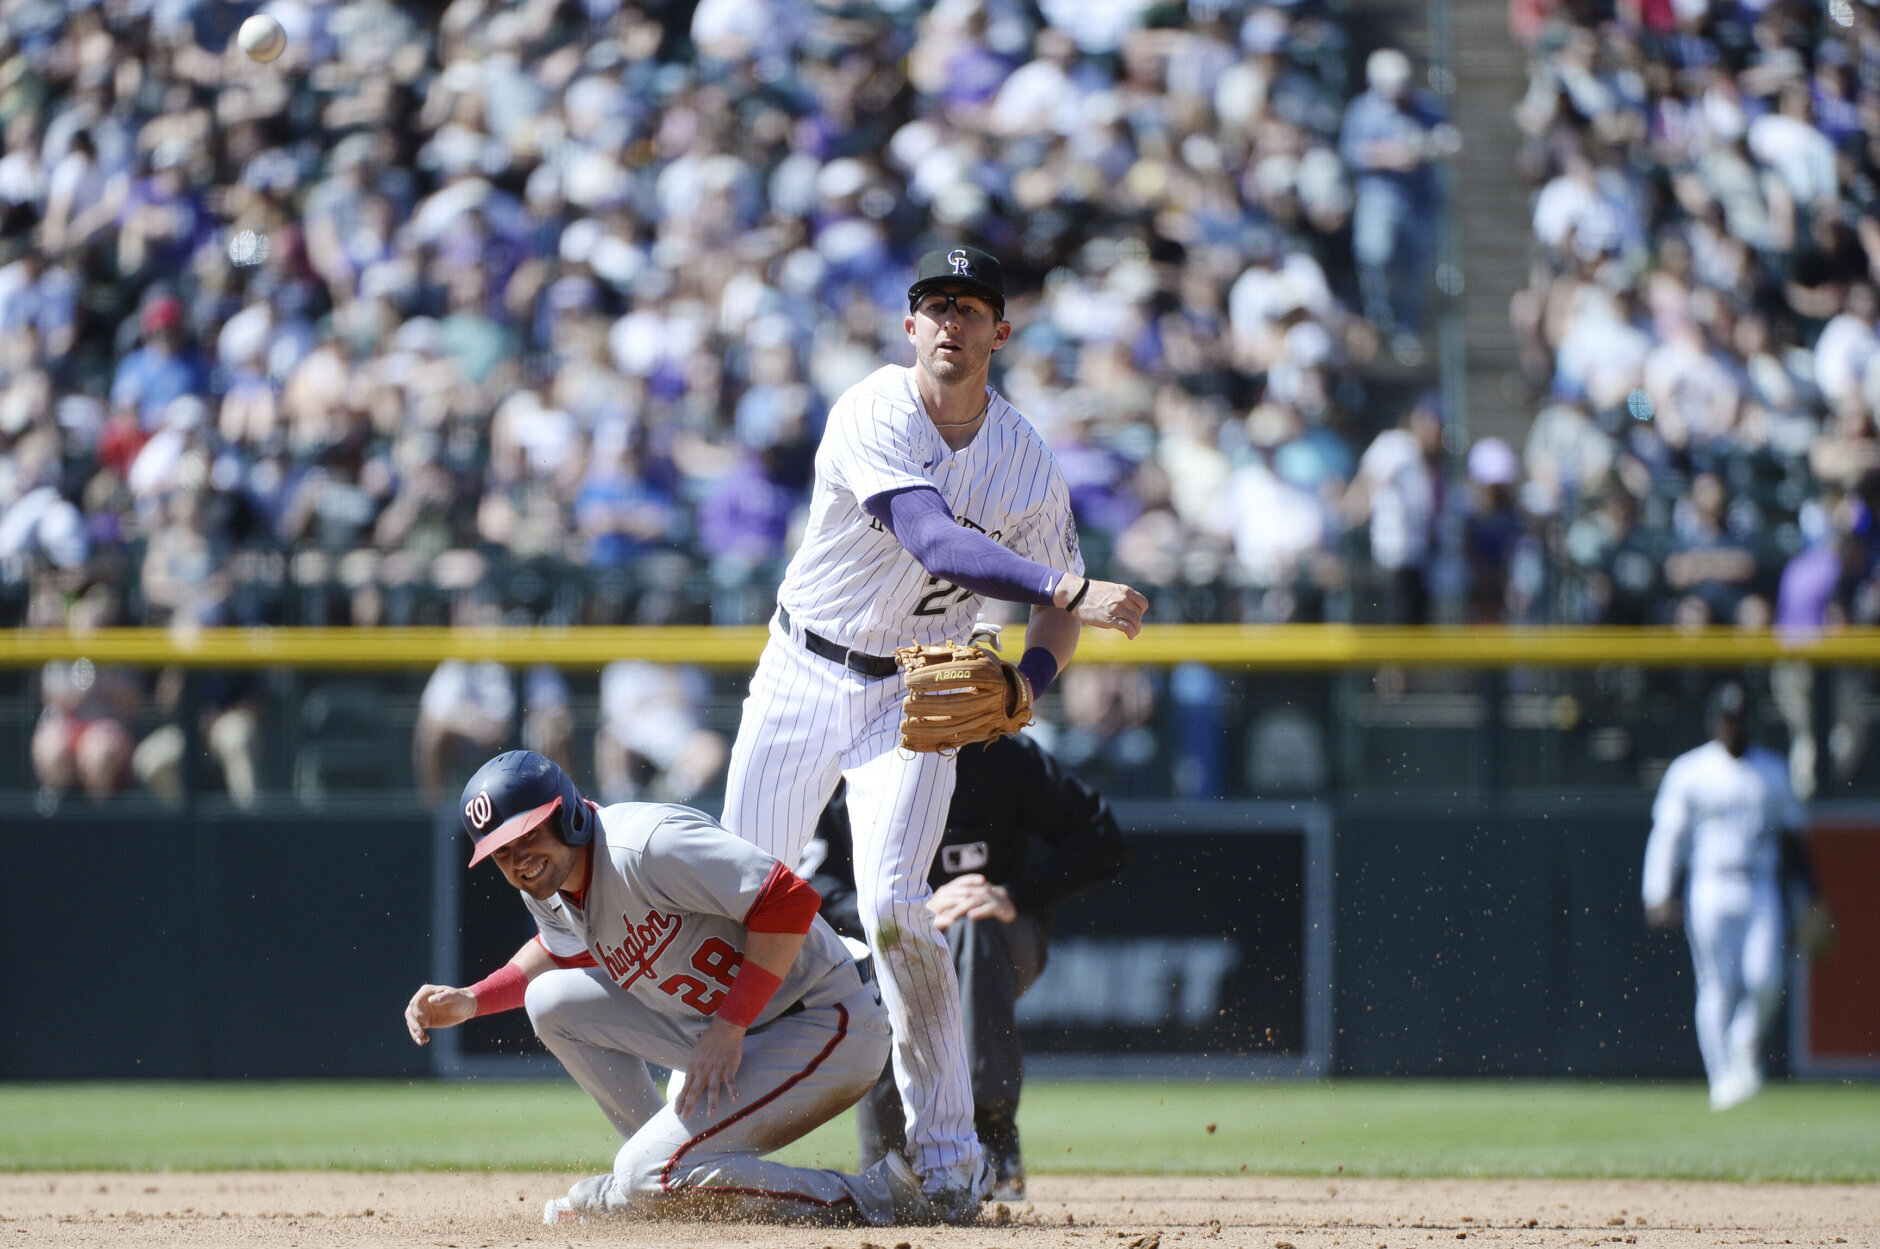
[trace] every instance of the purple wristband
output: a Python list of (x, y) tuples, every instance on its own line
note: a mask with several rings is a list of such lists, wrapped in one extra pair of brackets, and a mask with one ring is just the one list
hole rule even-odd
[(1034, 700), (1042, 694), (1058, 673), (1058, 664), (1053, 653), (1044, 647), (1034, 646), (1027, 649), (1015, 667), (1028, 679)]

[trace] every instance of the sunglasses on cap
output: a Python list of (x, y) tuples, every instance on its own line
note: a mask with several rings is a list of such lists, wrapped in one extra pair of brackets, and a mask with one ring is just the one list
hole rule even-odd
[(962, 307), (959, 301), (965, 298), (984, 308), (996, 319), (1003, 319), (1003, 308), (982, 295), (972, 291), (948, 293), (937, 291), (927, 291), (915, 297), (910, 304), (910, 312), (931, 316), (936, 320), (945, 316), (948, 311), (959, 312), (962, 316), (971, 315), (973, 309)]

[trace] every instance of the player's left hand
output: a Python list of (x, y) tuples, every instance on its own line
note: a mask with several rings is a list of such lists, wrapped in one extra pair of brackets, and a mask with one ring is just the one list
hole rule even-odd
[(726, 1093), (730, 1103), (738, 1100), (734, 1077), (740, 1067), (745, 1029), (714, 1017), (697, 1043), (685, 1067), (685, 1083), (673, 1108), (682, 1118), (691, 1115), (703, 1098), (707, 1115), (717, 1115), (719, 1088)]
[(927, 905), (942, 932), (961, 919), (994, 919), (1008, 924), (1017, 918), (1017, 911), (1005, 887), (987, 881), (985, 877), (976, 873), (968, 873), (952, 879), (935, 891)]
[(1793, 938), (1796, 948), (1809, 957), (1817, 957), (1827, 952), (1833, 945), (1836, 933), (1832, 914), (1825, 902), (1815, 898), (1802, 910), (1795, 923)]

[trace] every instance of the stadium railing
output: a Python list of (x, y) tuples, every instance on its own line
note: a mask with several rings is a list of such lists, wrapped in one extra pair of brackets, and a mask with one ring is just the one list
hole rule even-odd
[[(1135, 640), (1088, 628), (1079, 643), (1080, 661), (1168, 666), (1189, 662), (1252, 670), (1322, 670), (1384, 665), (1469, 669), (1518, 666), (1580, 668), (1607, 665), (1726, 668), (1785, 661), (1880, 667), (1880, 630), (1858, 629), (1801, 634), (1716, 628), (1686, 631), (1663, 627), (1552, 627), (1184, 624), (1151, 627)], [(21, 630), (0, 639), (0, 668), (32, 667), (52, 660), (88, 658), (97, 663), (215, 668), (393, 669), (429, 666), (447, 658), (579, 667), (625, 658), (729, 668), (753, 666), (767, 634), (762, 626), (590, 627), (562, 628), (208, 628), (189, 631), (111, 627), (82, 634)]]

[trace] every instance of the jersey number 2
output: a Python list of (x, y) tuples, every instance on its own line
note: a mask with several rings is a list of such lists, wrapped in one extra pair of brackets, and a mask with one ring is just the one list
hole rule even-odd
[[(971, 590), (942, 581), (936, 576), (929, 576), (928, 585), (937, 587), (922, 597), (912, 614), (916, 616), (942, 616), (949, 607), (965, 600), (973, 594)], [(950, 596), (958, 595), (950, 601)]]
[(742, 955), (725, 941), (714, 937), (703, 942), (690, 960), (692, 967), (708, 976), (724, 988), (715, 991), (700, 980), (689, 975), (679, 974), (668, 977), (659, 987), (666, 994), (676, 996), (705, 1016), (713, 1014), (724, 999), (725, 993), (735, 982), (735, 975), (742, 961)]

